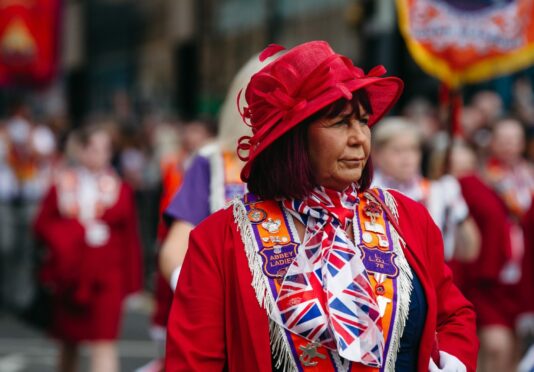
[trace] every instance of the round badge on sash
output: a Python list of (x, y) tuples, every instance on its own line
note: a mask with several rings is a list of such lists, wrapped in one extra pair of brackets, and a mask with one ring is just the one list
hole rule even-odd
[(256, 224), (260, 223), (266, 219), (267, 215), (266, 211), (260, 208), (251, 208), (247, 214), (249, 221), (255, 224)]

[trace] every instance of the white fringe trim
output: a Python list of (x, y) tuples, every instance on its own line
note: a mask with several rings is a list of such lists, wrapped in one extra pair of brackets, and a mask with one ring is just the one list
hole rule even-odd
[(258, 253), (259, 249), (249, 220), (246, 211), (245, 207), (240, 199), (234, 199), (233, 203), (233, 210), (234, 220), (240, 232), (252, 277), (252, 286), (255, 292), (259, 305), (266, 310), (269, 320), (269, 327), (271, 343), (271, 348), (273, 357), (276, 362), (276, 368), (282, 367), (284, 371), (297, 371), (297, 367), (294, 360), (289, 343), (287, 342), (283, 328), (270, 319), (276, 310), (276, 304), (271, 292), (270, 293), (268, 278), (264, 275), (262, 267), (262, 258)]
[(398, 212), (396, 200), (390, 192), (386, 189), (382, 189), (385, 198), (385, 202), (388, 207), (397, 220), (396, 222), (398, 222), (399, 217)]

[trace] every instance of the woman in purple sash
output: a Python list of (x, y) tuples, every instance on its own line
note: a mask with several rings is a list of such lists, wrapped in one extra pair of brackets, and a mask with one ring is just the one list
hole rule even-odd
[(239, 137), (250, 133), (250, 128), (241, 124), (241, 118), (235, 107), (235, 97), (249, 80), (252, 74), (259, 70), (262, 64), (254, 57), (246, 63), (236, 75), (231, 84), (225, 101), (221, 110), (219, 124), (219, 132), (216, 140), (202, 147), (192, 161), (185, 174), (183, 183), (171, 202), (164, 214), (165, 221), (169, 226), (169, 232), (162, 246), (159, 262), (160, 270), (169, 283), (173, 291), (176, 286), (184, 257), (186, 253), (190, 231), (212, 213), (220, 209), (234, 197), (243, 195), (247, 188), (239, 176), (243, 163), (234, 152), (235, 143)]

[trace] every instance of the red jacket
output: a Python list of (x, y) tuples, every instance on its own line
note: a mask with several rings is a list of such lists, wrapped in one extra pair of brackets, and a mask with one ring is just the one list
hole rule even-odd
[(124, 296), (139, 291), (142, 287), (142, 275), (141, 248), (132, 189), (122, 182), (117, 202), (99, 218), (110, 227), (110, 239), (104, 246), (97, 249), (88, 247), (84, 240), (85, 231), (83, 225), (76, 219), (63, 216), (59, 213), (56, 187), (52, 187), (42, 202), (34, 223), (34, 230), (37, 237), (46, 244), (49, 251), (49, 259), (45, 264), (44, 271), (45, 279), (52, 281), (57, 285), (61, 285), (74, 278), (81, 279), (92, 279), (100, 272), (112, 270), (120, 271), (122, 276)]
[(525, 250), (522, 265), (522, 275), (520, 284), (520, 288), (522, 296), (521, 301), (523, 305), (522, 308), (522, 312), (534, 313), (534, 236), (534, 202), (525, 215), (522, 222), (524, 234), (525, 234)]
[(142, 289), (142, 272), (141, 249), (132, 190), (126, 184), (121, 183), (118, 199), (114, 205), (105, 210), (100, 220), (110, 228), (109, 241), (101, 247), (93, 248), (88, 246), (85, 241), (85, 229), (78, 219), (64, 216), (59, 212), (57, 189), (52, 187), (42, 202), (34, 224), (35, 236), (46, 245), (47, 251), (46, 259), (41, 270), (41, 280), (54, 288), (53, 317), (50, 331), (55, 337), (73, 341), (115, 339), (118, 335), (120, 321), (121, 303), (125, 296)]
[(534, 276), (534, 207), (527, 211), (521, 220), (524, 237), (524, 254), (522, 261), (521, 279), (519, 283), (511, 284), (503, 282), (501, 278), (501, 272), (512, 255), (512, 245), (511, 234), (514, 223), (505, 204), (496, 192), (486, 185), (477, 175), (473, 174), (459, 178), (463, 196), (476, 223), (481, 233), (481, 252), (475, 261), (467, 263), (452, 262), (451, 267), (455, 275), (455, 281), (464, 294), (475, 306), (479, 328), (496, 325), (500, 325), (514, 330), (517, 316), (522, 313), (534, 311), (534, 294), (533, 290)]
[[(191, 233), (189, 247), (181, 272), (168, 324), (166, 371), (272, 371), (268, 316), (258, 303), (252, 284), (252, 277), (240, 234), (235, 223), (232, 208), (228, 208), (211, 215)], [(427, 372), (432, 349), (436, 347), (457, 357), (466, 365), (468, 371), (475, 371), (478, 347), (475, 325), (475, 317), (472, 306), (452, 283), (450, 271), (444, 264), (442, 239), (439, 230), (423, 206), (398, 193), (392, 192), (398, 203), (399, 220), (402, 234), (409, 248), (405, 250), (406, 258), (423, 285), (428, 306), (426, 320), (419, 353), (418, 370)]]

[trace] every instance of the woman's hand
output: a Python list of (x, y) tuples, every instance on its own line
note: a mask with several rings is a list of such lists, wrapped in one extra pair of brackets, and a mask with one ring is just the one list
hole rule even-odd
[(440, 359), (440, 364), (439, 368), (431, 357), (429, 367), (429, 372), (438, 372), (442, 371), (447, 372), (466, 372), (467, 370), (466, 366), (456, 357), (443, 351), (439, 351)]
[(477, 226), (472, 217), (469, 217), (459, 224), (457, 232), (454, 253), (454, 258), (461, 262), (473, 262), (478, 258), (480, 250), (480, 233)]

